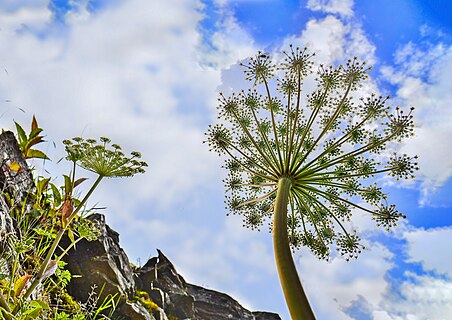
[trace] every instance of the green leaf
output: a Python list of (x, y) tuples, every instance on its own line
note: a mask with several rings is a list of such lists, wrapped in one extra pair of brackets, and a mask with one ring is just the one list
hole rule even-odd
[(52, 183), (50, 184), (52, 191), (54, 200), (56, 204), (56, 205), (60, 205), (62, 200), (61, 195), (57, 187)]
[(30, 140), (28, 140), (25, 146), (25, 149), (30, 149), (32, 146), (37, 144), (43, 142), (43, 137), (41, 136), (37, 136), (33, 138), (30, 138)]
[(81, 203), (81, 201), (79, 199), (73, 198), (74, 206), (76, 209)]
[(88, 179), (86, 178), (81, 178), (77, 179), (74, 183), (74, 188), (76, 187), (86, 180)]
[(27, 137), (25, 132), (23, 128), (16, 122), (15, 121), (16, 128), (18, 135), (19, 139), (19, 143), (21, 144), (26, 141), (27, 141)]
[(30, 302), (30, 309), (24, 312), (25, 318), (25, 320), (30, 320), (37, 319), (43, 310), (48, 309), (49, 309), (49, 307), (45, 302), (38, 300), (34, 300)]
[(64, 175), (65, 185), (65, 194), (68, 195), (72, 194), (73, 186), (72, 182), (70, 177), (66, 175)]
[(37, 122), (35, 115), (33, 115), (31, 127), (31, 131), (33, 131), (38, 128), (39, 128)]
[(75, 239), (74, 234), (72, 230), (68, 229), (68, 236), (71, 241), (71, 243), (75, 243)]
[(47, 155), (41, 151), (40, 150), (32, 149), (28, 149), (25, 156), (26, 159), (35, 158), (45, 159), (49, 159)]
[(40, 194), (47, 188), (50, 180), (50, 178), (46, 178), (44, 179), (38, 180), (36, 187), (37, 187), (37, 193)]
[(41, 136), (37, 136), (44, 130), (41, 128), (37, 128), (33, 130), (32, 130), (29, 135), (29, 140), (30, 140), (37, 137), (43, 137)]
[(49, 305), (43, 301), (39, 300), (32, 300), (30, 304), (34, 306), (41, 307), (41, 308), (46, 310), (50, 309)]
[(32, 276), (27, 274), (17, 279), (14, 284), (14, 294), (17, 298), (19, 296), (27, 283), (31, 277)]

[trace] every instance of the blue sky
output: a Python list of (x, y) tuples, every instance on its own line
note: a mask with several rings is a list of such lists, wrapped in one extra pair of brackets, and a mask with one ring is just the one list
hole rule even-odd
[(370, 81), (363, 89), (363, 95), (375, 92), (392, 96), (391, 105), (416, 106), (416, 136), (399, 147), (401, 152), (419, 155), (421, 168), (414, 182), (397, 185), (388, 180), (379, 181), (408, 219), (391, 233), (377, 230), (367, 215), (357, 212), (352, 222), (364, 238), (369, 249), (357, 260), (350, 262), (334, 257), (329, 262), (319, 261), (304, 249), (295, 253), (294, 257), (307, 294), (319, 319), (446, 319), (452, 312), (452, 255), (449, 248), (452, 237), (452, 163), (450, 156), (452, 149), (452, 45), (449, 1), (385, 0), (380, 1), (326, 0), (287, 1), (277, 0), (156, 1), (150, 0), (72, 0), (2, 0), (0, 4), (0, 121), (2, 128), (13, 128), (13, 119), (26, 125), (34, 113), (47, 135), (46, 151), (55, 162), (35, 165), (56, 175), (68, 169), (55, 161), (64, 155), (60, 140), (74, 136), (94, 137), (106, 135), (130, 150), (140, 150), (150, 165), (148, 174), (131, 179), (106, 181), (96, 192), (94, 202), (106, 207), (107, 221), (121, 234), (121, 243), (134, 263), (144, 263), (159, 248), (170, 258), (187, 281), (228, 293), (250, 309), (279, 312), (284, 320), (288, 317), (274, 265), (270, 234), (263, 230), (259, 233), (242, 229), (240, 217), (225, 217), (222, 162), (202, 144), (206, 127), (216, 119), (216, 100), (218, 91), (240, 90), (246, 85), (237, 62), (262, 50), (272, 53), (292, 43), (306, 45), (317, 54), (318, 62), (336, 65), (355, 55), (373, 64)]

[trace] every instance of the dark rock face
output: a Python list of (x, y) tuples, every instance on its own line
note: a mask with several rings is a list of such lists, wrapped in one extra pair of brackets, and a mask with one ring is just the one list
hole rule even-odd
[[(236, 300), (225, 294), (187, 283), (177, 272), (170, 260), (158, 249), (158, 256), (149, 259), (145, 265), (138, 269), (132, 269), (126, 255), (119, 245), (119, 235), (105, 224), (104, 215), (94, 214), (89, 219), (98, 224), (102, 235), (95, 241), (90, 242), (83, 240), (77, 244), (76, 250), (71, 250), (65, 260), (68, 264), (68, 270), (74, 275), (81, 275), (82, 277), (72, 279), (68, 286), (69, 293), (78, 300), (82, 301), (86, 300), (93, 284), (100, 288), (105, 285), (102, 296), (119, 292), (123, 297), (114, 315), (119, 319), (132, 320), (143, 320), (154, 319), (161, 320), (176, 319), (211, 320), (278, 320), (282, 319), (276, 314), (263, 312), (251, 312), (240, 305)], [(161, 308), (150, 311), (146, 310), (143, 306), (134, 296), (135, 291), (146, 292), (151, 300)]]
[(252, 313), (244, 308), (235, 300), (226, 294), (207, 289), (194, 285), (188, 285), (188, 292), (194, 297), (196, 309), (197, 318), (202, 319), (212, 319), (225, 320), (229, 319), (236, 320), (253, 320), (254, 318)]
[(280, 316), (278, 314), (274, 313), (258, 311), (259, 312), (253, 312), (254, 317), (255, 315), (255, 320), (281, 320)]
[[(78, 299), (86, 300), (93, 284), (98, 288), (105, 286), (103, 291), (105, 295), (118, 293), (128, 297), (133, 293), (134, 289), (133, 271), (125, 253), (119, 245), (119, 237), (118, 233), (109, 228), (105, 223), (103, 215), (95, 214), (88, 219), (96, 222), (101, 232), (101, 236), (95, 241), (90, 242), (83, 240), (76, 246), (76, 250), (71, 250), (65, 259), (68, 264), (69, 271), (74, 275), (81, 275), (82, 277), (73, 278), (70, 283), (68, 290), (71, 295), (76, 294)], [(65, 239), (63, 243), (63, 247), (70, 245), (69, 239)]]

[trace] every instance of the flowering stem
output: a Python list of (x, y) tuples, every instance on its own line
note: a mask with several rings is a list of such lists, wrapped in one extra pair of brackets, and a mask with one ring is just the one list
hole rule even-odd
[(290, 179), (286, 177), (282, 177), (278, 183), (278, 189), (274, 207), (273, 236), (273, 240), (276, 264), (282, 288), (292, 320), (308, 320), (315, 319), (314, 315), (304, 291), (299, 278), (297, 272), (291, 253), (288, 240), (287, 221), (287, 208), (289, 200), (290, 189), (292, 184)]
[[(44, 260), (41, 265), (39, 270), (30, 286), (22, 297), (22, 300), (26, 300), (33, 292), (34, 290), (39, 284), (43, 280), (43, 276), (51, 259), (63, 236), (70, 224), (73, 219), (85, 204), (88, 199), (101, 181), (103, 177), (100, 174), (96, 180), (75, 211), (69, 216), (68, 221), (65, 228), (62, 228), (57, 234)], [(12, 313), (16, 315), (20, 308), (20, 304), (17, 304)]]

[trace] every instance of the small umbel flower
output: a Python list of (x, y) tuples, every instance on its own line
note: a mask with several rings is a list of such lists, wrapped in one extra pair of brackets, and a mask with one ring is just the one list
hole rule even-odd
[(131, 152), (130, 156), (125, 155), (121, 150), (120, 146), (116, 144), (110, 145), (111, 141), (109, 138), (101, 137), (99, 142), (94, 139), (85, 139), (77, 137), (71, 140), (65, 140), (64, 142), (67, 154), (67, 159), (74, 162), (84, 169), (95, 173), (103, 177), (130, 177), (136, 174), (145, 172), (146, 162), (140, 161), (141, 155), (139, 152)]
[(246, 79), (251, 82), (251, 87), (229, 96), (220, 94), (218, 110), (219, 124), (208, 126), (206, 141), (211, 149), (226, 159), (224, 167), (230, 173), (225, 180), (226, 192), (226, 208), (232, 213), (243, 217), (245, 227), (258, 230), (267, 221), (272, 232), (276, 262), (282, 286), (292, 319), (315, 319), (302, 287), (291, 256), (291, 250), (306, 248), (322, 259), (327, 259), (336, 252), (347, 260), (357, 258), (364, 248), (360, 241), (359, 232), (351, 229), (350, 222), (355, 211), (364, 211), (377, 222), (377, 226), (390, 229), (404, 216), (395, 209), (395, 205), (386, 205), (387, 196), (377, 184), (379, 177), (387, 175), (397, 178), (412, 179), (417, 168), (416, 157), (392, 155), (388, 157), (385, 150), (413, 134), (413, 108), (406, 115), (398, 106), (393, 112), (387, 104), (389, 98), (373, 94), (359, 98), (357, 92), (367, 78), (368, 67), (356, 57), (337, 67), (320, 65), (314, 78), (318, 85), (313, 92), (303, 93), (303, 83), (314, 69), (313, 56), (308, 50), (291, 47), (278, 56), (283, 60), (274, 62), (269, 54), (260, 53), (242, 64)]

